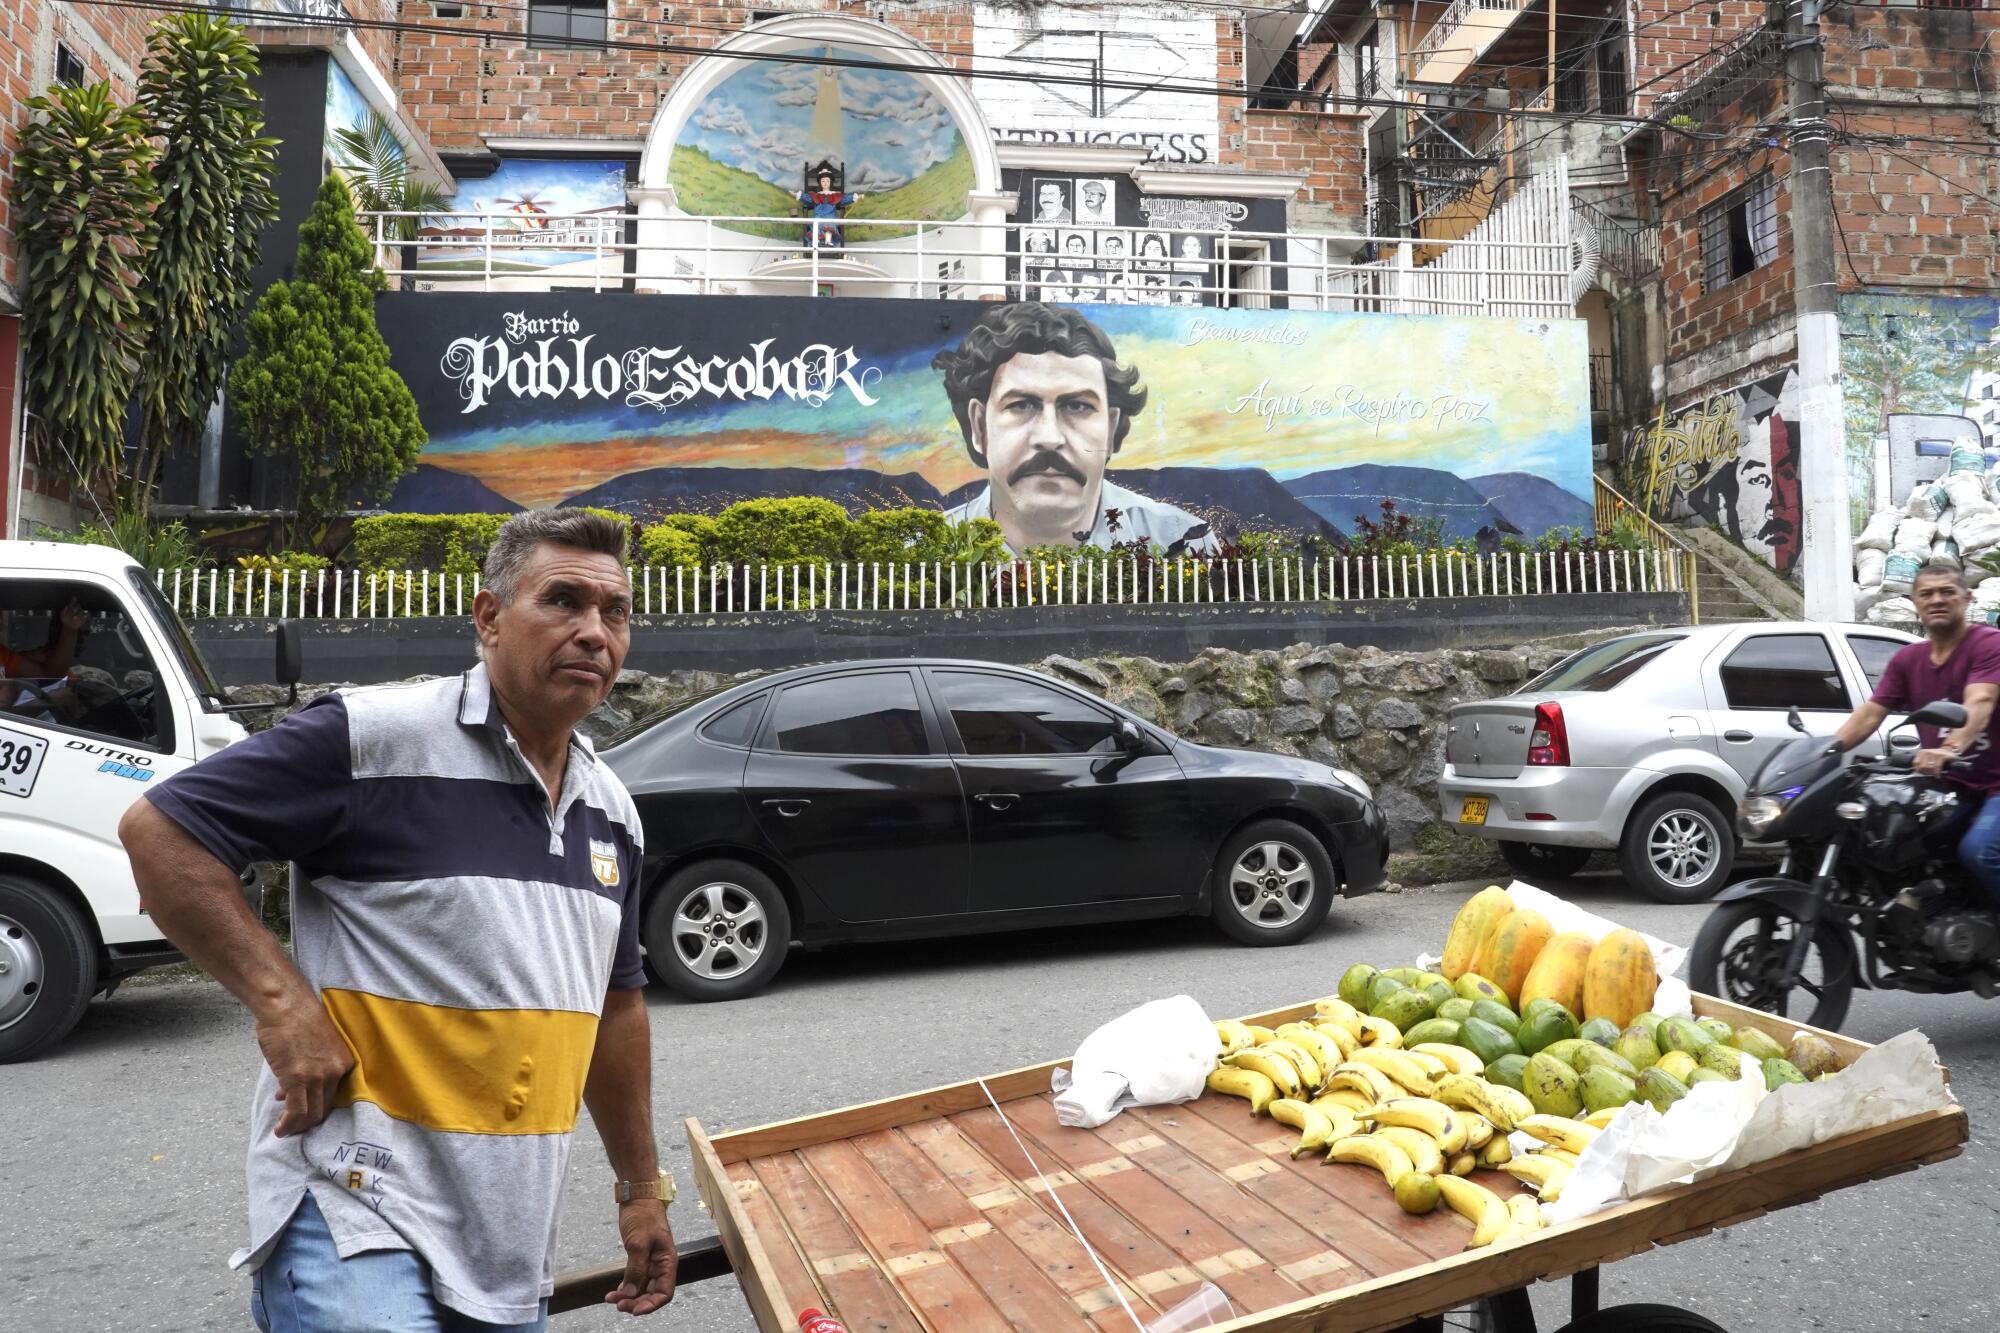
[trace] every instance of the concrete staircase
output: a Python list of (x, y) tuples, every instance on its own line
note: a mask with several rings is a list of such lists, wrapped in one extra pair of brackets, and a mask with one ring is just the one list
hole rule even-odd
[(1676, 536), (1693, 549), (1697, 557), (1696, 587), (1699, 619), (1702, 624), (1805, 619), (1801, 594), (1785, 578), (1705, 524), (1693, 523), (1673, 529)]

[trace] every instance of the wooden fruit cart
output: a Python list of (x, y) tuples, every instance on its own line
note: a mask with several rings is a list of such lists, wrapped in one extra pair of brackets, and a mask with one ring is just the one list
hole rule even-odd
[[(837, 1315), (853, 1333), (1133, 1331), (1133, 1323), (1055, 1206), (1056, 1194), (1144, 1323), (1213, 1281), (1238, 1312), (1230, 1333), (1343, 1333), (1436, 1329), (1440, 1314), (1479, 1303), (1495, 1333), (1533, 1333), (1528, 1285), (1571, 1276), (1574, 1318), (1595, 1312), (1597, 1266), (1958, 1154), (1968, 1134), (1961, 1108), (1928, 1112), (1608, 1210), (1515, 1243), (1468, 1251), (1469, 1226), (1446, 1209), (1422, 1218), (1403, 1214), (1373, 1171), (1289, 1156), (1297, 1135), (1230, 1098), (1208, 1094), (1187, 1105), (1130, 1109), (1094, 1131), (1059, 1126), (1048, 1086), (1055, 1062), (985, 1079), (1012, 1132), (975, 1081), (714, 1137), (688, 1119), (694, 1173), (727, 1260), (763, 1333), (795, 1333), (797, 1312), (813, 1305)], [(1697, 995), (1696, 1011), (1788, 1039), (1801, 1025)], [(565, 1277), (553, 1308), (599, 1301), (617, 1269)], [(684, 1261), (684, 1280), (722, 1271), (712, 1243), (697, 1243)], [(1480, 1171), (1475, 1178), (1504, 1197), (1525, 1188), (1505, 1174)], [(1311, 1013), (1306, 1004), (1246, 1019), (1271, 1027)], [(1821, 1033), (1848, 1062), (1868, 1048), (1839, 1034)]]

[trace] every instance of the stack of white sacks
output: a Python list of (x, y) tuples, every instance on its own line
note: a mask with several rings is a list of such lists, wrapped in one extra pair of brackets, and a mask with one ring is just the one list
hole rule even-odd
[[(1979, 449), (1954, 448), (1946, 475), (1940, 479), (1918, 484), (1903, 507), (1882, 509), (1871, 518), (1855, 542), (1856, 613), (1872, 624), (1912, 628), (1918, 623), (1915, 608), (1908, 595), (1917, 570), (1934, 561), (1962, 568), (1973, 589), (1972, 618), (1990, 623), (2000, 620), (2000, 575), (1984, 567), (1983, 558), (2000, 548), (2000, 508), (1995, 502), (2000, 463), (1989, 477)], [(1991, 562), (2000, 566), (2000, 554)]]

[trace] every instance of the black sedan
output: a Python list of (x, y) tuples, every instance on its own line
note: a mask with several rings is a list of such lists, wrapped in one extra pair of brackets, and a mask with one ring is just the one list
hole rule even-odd
[(900, 660), (822, 665), (773, 674), (688, 702), (606, 750), (603, 756), (633, 794), (644, 827), (646, 870), (642, 936), (654, 977), (698, 1000), (738, 998), (763, 988), (781, 967), (789, 945), (946, 935), (1185, 914), (1210, 914), (1222, 932), (1248, 945), (1282, 945), (1305, 939), (1323, 921), (1335, 892), (1364, 893), (1382, 885), (1388, 832), (1362, 780), (1315, 762), (1180, 740), (1105, 702), (1034, 673), (978, 661)]

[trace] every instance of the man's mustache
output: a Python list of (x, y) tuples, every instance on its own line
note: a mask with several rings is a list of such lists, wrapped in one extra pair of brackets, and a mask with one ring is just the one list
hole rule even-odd
[(1046, 474), (1065, 476), (1080, 485), (1086, 484), (1086, 479), (1082, 472), (1057, 453), (1045, 452), (1034, 455), (1017, 467), (1008, 477), (1010, 486), (1032, 475)]

